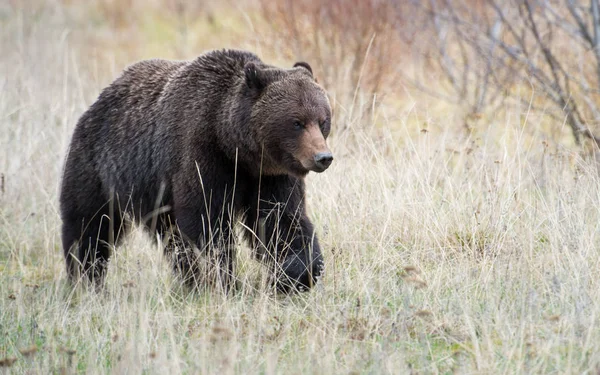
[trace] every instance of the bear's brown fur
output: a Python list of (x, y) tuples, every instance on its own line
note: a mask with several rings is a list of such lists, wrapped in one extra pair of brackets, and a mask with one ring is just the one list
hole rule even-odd
[(171, 238), (166, 248), (185, 280), (194, 281), (198, 270), (194, 248), (212, 256), (226, 288), (230, 287), (234, 264), (234, 226), (240, 219), (246, 229), (245, 236), (256, 249), (266, 249), (266, 261), (274, 268), (278, 288), (285, 291), (312, 287), (321, 272), (323, 263), (320, 247), (312, 225), (306, 214), (303, 177), (310, 171), (323, 172), (333, 159), (325, 141), (330, 131), (331, 109), (325, 92), (314, 80), (310, 66), (302, 61), (289, 70), (266, 65), (253, 53), (233, 50), (207, 52), (189, 63), (158, 60), (142, 61), (131, 66), (106, 89), (78, 121), (66, 160), (60, 198), (61, 215), (63, 222), (62, 238), (68, 273), (72, 281), (81, 274), (102, 282), (112, 246), (117, 244), (127, 230), (126, 217), (130, 217), (161, 236)]

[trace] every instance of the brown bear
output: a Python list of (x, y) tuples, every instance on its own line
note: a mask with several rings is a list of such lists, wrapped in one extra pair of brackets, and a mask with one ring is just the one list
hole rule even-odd
[(133, 220), (165, 240), (165, 248), (185, 281), (195, 285), (199, 273), (198, 254), (206, 254), (226, 290), (232, 286), (234, 268), (236, 223), (241, 222), (246, 240), (272, 270), (277, 288), (281, 291), (304, 290), (311, 287), (322, 273), (323, 257), (313, 226), (306, 213), (304, 178), (309, 171), (324, 172), (334, 159), (326, 143), (331, 123), (331, 108), (325, 90), (315, 81), (310, 65), (301, 61), (289, 70), (264, 64), (255, 54), (236, 50), (220, 50), (206, 53), (191, 61), (147, 60), (131, 65), (109, 86), (102, 91), (98, 99), (80, 118), (74, 131), (65, 164), (60, 197), (63, 248), (69, 277), (75, 282), (81, 274), (101, 285), (112, 248), (121, 240)]

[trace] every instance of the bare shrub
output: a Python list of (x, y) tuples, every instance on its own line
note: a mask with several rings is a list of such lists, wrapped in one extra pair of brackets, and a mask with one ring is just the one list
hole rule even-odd
[(425, 4), (414, 3), (427, 17), (433, 47), (425, 52), (435, 56), (434, 60), (459, 101), (468, 105), (473, 113), (506, 98), (519, 100), (532, 109), (549, 116), (559, 128), (565, 123), (570, 127), (576, 143), (580, 143), (582, 137), (593, 140), (596, 145), (600, 140), (594, 133), (600, 119), (599, 103), (600, 95), (600, 15), (598, 0), (572, 0), (561, 2), (538, 0), (513, 0), (502, 2), (491, 0), (478, 1), (460, 0), (431, 0)]

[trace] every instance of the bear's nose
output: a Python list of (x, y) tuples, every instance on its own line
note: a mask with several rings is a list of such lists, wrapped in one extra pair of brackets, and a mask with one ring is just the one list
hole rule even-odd
[(320, 152), (322, 153), (317, 153), (314, 157), (315, 164), (319, 171), (323, 171), (329, 167), (333, 160), (333, 156), (332, 153), (328, 152)]

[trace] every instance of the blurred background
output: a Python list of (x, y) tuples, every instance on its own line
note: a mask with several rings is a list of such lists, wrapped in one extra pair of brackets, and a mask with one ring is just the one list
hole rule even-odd
[[(14, 69), (28, 69), (33, 81), (18, 86), (23, 90), (50, 83), (68, 83), (80, 89), (51, 100), (77, 101), (88, 106), (100, 89), (106, 85), (126, 66), (138, 60), (150, 58), (191, 59), (209, 49), (240, 48), (256, 52), (268, 63), (285, 66), (301, 59), (309, 62), (335, 102), (337, 131), (355, 127), (385, 127), (392, 130), (410, 113), (418, 110), (428, 121), (427, 127), (451, 130), (458, 137), (473, 138), (505, 123), (506, 107), (519, 108), (531, 119), (522, 131), (536, 139), (568, 145), (596, 143), (600, 100), (600, 19), (597, 0), (542, 1), (538, 0), (429, 0), (425, 1), (373, 0), (247, 0), (243, 1), (123, 0), (5, 0), (0, 2), (0, 21), (2, 26), (3, 82), (18, 76)], [(408, 126), (416, 133), (424, 127), (420, 118)], [(64, 66), (64, 75), (58, 78), (51, 66)]]

